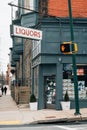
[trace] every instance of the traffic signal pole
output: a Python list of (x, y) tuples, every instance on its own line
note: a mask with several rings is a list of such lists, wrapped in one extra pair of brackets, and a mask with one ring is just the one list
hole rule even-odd
[[(72, 53), (72, 58), (73, 66), (74, 80), (74, 91), (75, 95), (74, 93), (75, 97), (75, 111), (76, 109), (75, 114), (76, 115), (80, 115), (79, 108), (79, 104), (78, 91), (78, 86), (77, 73), (76, 60), (76, 58), (75, 53)], [(73, 24), (72, 13), (71, 4), (71, 0), (68, 0), (68, 4), (69, 14), (70, 24), (71, 38), (72, 44), (74, 42), (74, 38), (73, 29)], [(73, 50), (73, 45), (72, 48)]]

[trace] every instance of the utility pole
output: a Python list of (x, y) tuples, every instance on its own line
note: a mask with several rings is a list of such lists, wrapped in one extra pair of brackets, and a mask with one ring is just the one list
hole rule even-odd
[[(80, 115), (79, 108), (79, 104), (78, 91), (78, 86), (77, 73), (76, 61), (76, 57), (74, 52), (72, 55), (73, 68), (74, 76), (74, 86), (75, 100), (75, 104), (76, 110), (75, 115)], [(70, 24), (71, 38), (72, 43), (74, 42), (74, 38), (73, 29), (73, 24), (72, 13), (71, 4), (71, 0), (68, 0), (68, 4), (69, 14)], [(72, 44), (72, 49), (73, 49), (73, 45)]]

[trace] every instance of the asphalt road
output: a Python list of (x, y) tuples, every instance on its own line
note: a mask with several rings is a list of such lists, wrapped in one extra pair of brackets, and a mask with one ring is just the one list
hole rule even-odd
[(56, 124), (45, 124), (31, 125), (27, 125), (19, 126), (21, 125), (13, 126), (9, 126), (11, 125), (7, 126), (2, 125), (4, 126), (0, 126), (0, 130), (87, 130), (87, 122), (76, 122), (74, 123), (70, 123)]

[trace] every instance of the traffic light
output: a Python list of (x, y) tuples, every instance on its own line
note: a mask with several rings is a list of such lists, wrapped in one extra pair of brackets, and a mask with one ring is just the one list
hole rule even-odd
[(62, 42), (64, 43), (60, 45), (60, 51), (65, 54), (70, 54), (71, 52), (71, 42)]
[(60, 51), (64, 53), (70, 52), (70, 44), (61, 44), (60, 47)]
[(76, 43), (68, 42), (62, 42), (64, 43), (60, 45), (60, 51), (65, 54), (69, 54), (76, 53), (78, 50), (77, 44)]

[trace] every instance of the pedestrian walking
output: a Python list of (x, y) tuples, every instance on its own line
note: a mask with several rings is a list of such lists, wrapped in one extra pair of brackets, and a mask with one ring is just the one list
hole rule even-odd
[(1, 90), (3, 96), (4, 89), (2, 85)]
[(5, 85), (4, 90), (6, 96), (7, 91), (7, 87)]

